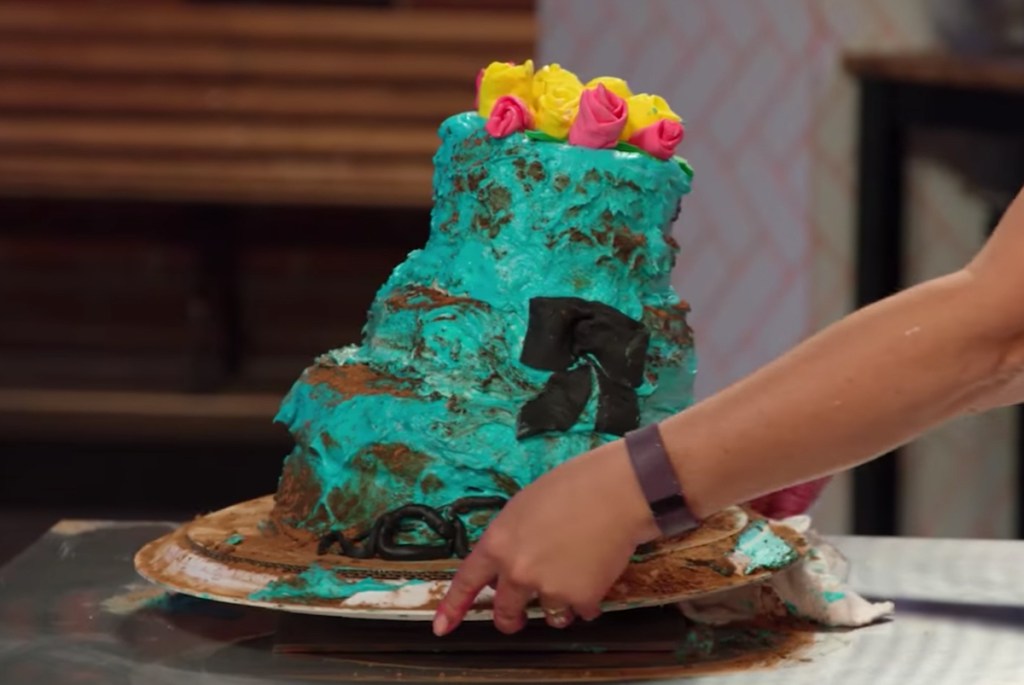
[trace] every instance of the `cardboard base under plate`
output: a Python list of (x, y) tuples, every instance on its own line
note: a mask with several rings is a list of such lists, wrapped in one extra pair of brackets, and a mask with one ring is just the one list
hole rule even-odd
[(692, 624), (672, 607), (611, 613), (592, 623), (577, 623), (564, 630), (555, 630), (536, 620), (515, 636), (501, 635), (491, 626), (478, 623), (467, 624), (443, 639), (433, 637), (425, 626), (384, 621), (355, 621), (326, 617), (280, 614), (270, 650), (290, 662), (293, 669), (301, 669), (306, 657), (335, 664), (339, 679), (353, 681), (582, 682), (667, 678), (770, 667), (805, 656), (815, 642), (815, 633), (806, 626), (787, 622), (767, 622), (718, 627)]

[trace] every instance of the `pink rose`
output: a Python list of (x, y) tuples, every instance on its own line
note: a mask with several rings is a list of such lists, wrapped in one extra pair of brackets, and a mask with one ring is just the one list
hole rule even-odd
[(498, 98), (485, 125), (486, 131), (495, 138), (503, 138), (513, 133), (523, 131), (533, 126), (533, 116), (531, 111), (524, 101), (515, 96), (507, 95)]
[(677, 147), (683, 139), (685, 131), (681, 123), (671, 119), (661, 119), (655, 123), (638, 130), (629, 138), (628, 142), (642, 149), (658, 159), (667, 160), (673, 156)]
[(584, 90), (580, 98), (578, 113), (568, 132), (568, 142), (573, 145), (598, 149), (615, 147), (627, 120), (627, 106), (626, 101), (599, 83), (596, 88)]
[(780, 519), (805, 513), (817, 500), (824, 488), (831, 481), (830, 476), (787, 488), (783, 490), (763, 496), (750, 503), (751, 508), (761, 514), (770, 518)]

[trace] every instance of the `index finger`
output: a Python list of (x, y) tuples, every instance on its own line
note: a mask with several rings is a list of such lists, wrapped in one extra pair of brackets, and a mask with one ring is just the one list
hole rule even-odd
[(439, 637), (449, 634), (460, 624), (482, 590), (496, 578), (498, 569), (495, 563), (484, 554), (474, 551), (462, 562), (436, 612), (433, 624), (433, 632)]

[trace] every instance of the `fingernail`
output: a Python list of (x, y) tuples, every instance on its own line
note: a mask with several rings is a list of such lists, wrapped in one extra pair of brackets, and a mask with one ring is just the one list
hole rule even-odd
[(444, 637), (449, 631), (450, 624), (447, 616), (439, 613), (435, 618), (433, 624), (433, 632), (438, 637)]
[(559, 628), (565, 628), (570, 624), (571, 620), (571, 616), (567, 615), (559, 615), (552, 617), (551, 622), (552, 627)]

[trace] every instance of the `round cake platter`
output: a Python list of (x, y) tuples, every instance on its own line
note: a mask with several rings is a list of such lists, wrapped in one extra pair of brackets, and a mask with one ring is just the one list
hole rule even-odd
[[(143, 547), (134, 558), (137, 571), (150, 581), (178, 593), (221, 602), (297, 613), (380, 620), (431, 621), (460, 561), (456, 559), (418, 562), (355, 559), (335, 554), (317, 554), (316, 540), (287, 535), (269, 521), (274, 498), (268, 495), (201, 516)], [(732, 560), (740, 535), (762, 518), (745, 508), (733, 507), (706, 520), (702, 527), (681, 537), (659, 542), (636, 556), (608, 594), (602, 609), (606, 612), (673, 604), (768, 580), (780, 568), (739, 572)], [(772, 521), (772, 530), (795, 551), (790, 564), (803, 557), (808, 543), (796, 532)], [(470, 621), (492, 620), (492, 592), (485, 588), (466, 617)], [(543, 616), (539, 606), (527, 609), (531, 619)]]

